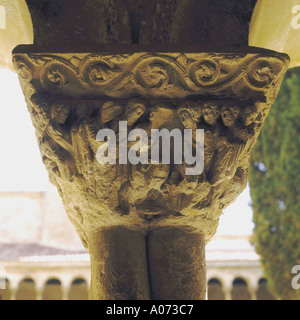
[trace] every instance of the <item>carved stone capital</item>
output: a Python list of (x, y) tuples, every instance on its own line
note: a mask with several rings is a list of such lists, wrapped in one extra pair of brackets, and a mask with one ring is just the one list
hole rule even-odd
[[(13, 61), (23, 89), (34, 126), (43, 161), (48, 171), (51, 182), (56, 185), (64, 202), (69, 218), (76, 228), (84, 244), (88, 247), (88, 234), (94, 230), (119, 225), (144, 232), (160, 227), (177, 226), (199, 231), (208, 241), (216, 231), (219, 217), (225, 207), (232, 203), (246, 186), (250, 153), (279, 88), (289, 62), (287, 55), (264, 50), (249, 48), (249, 53), (240, 52), (232, 53), (202, 52), (158, 52), (92, 53), (36, 53), (30, 46), (28, 51), (15, 50)], [(181, 133), (186, 129), (204, 129), (204, 171), (196, 175), (185, 175), (186, 163), (130, 164), (100, 164), (97, 160), (97, 151), (102, 143), (96, 140), (98, 130), (106, 128), (116, 132), (118, 148), (120, 142), (119, 121), (127, 121), (128, 130), (141, 129), (150, 134), (151, 129), (179, 129)]]

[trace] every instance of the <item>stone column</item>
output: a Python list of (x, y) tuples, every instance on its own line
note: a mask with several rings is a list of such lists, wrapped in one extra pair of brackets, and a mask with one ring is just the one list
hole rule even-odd
[[(49, 4), (49, 21), (56, 21), (51, 35), (46, 39), (48, 24), (37, 23), (46, 16), (39, 14), (39, 5), (28, 0), (29, 8), (34, 18), (35, 46), (18, 46), (13, 53), (13, 59), (35, 128), (42, 159), (49, 173), (49, 179), (57, 188), (63, 200), (68, 215), (83, 243), (90, 253), (92, 266), (91, 299), (204, 299), (206, 287), (205, 266), (205, 245), (216, 231), (220, 214), (239, 194), (246, 186), (250, 153), (279, 88), (289, 61), (286, 55), (258, 48), (245, 47), (247, 29), (243, 26), (239, 14), (227, 28), (234, 33), (229, 36), (221, 24), (215, 24), (214, 16), (226, 22), (227, 10), (234, 1), (222, 1), (224, 7), (215, 9), (218, 14), (204, 15), (199, 4), (209, 12), (210, 1), (193, 1), (193, 7), (187, 6), (187, 1), (169, 1), (162, 5), (159, 1), (141, 2), (140, 7), (129, 0), (123, 9), (112, 0), (110, 7), (98, 6), (92, 13), (96, 16), (106, 10), (111, 18), (106, 34), (88, 31), (91, 41), (101, 35), (102, 45), (86, 44), (81, 30), (91, 30), (94, 16), (85, 21), (82, 28), (77, 27), (75, 34), (76, 46), (66, 35), (70, 35), (69, 26), (63, 26), (61, 14), (64, 1), (56, 8)], [(156, 145), (161, 153), (170, 150), (171, 160), (167, 164), (161, 156), (152, 161), (151, 150), (155, 146), (150, 139), (153, 129), (173, 131), (174, 141), (168, 146), (161, 142)], [(196, 163), (188, 162), (185, 153), (181, 163), (176, 156), (188, 142), (196, 155)], [(201, 133), (196, 134), (196, 129), (204, 130), (204, 152), (197, 148), (201, 142)], [(115, 140), (115, 148), (108, 148), (103, 135), (110, 135), (110, 142)], [(87, 6), (77, 19), (85, 17), (87, 9), (94, 9), (88, 1)], [(198, 22), (211, 27), (205, 35)], [(188, 140), (183, 139), (187, 129), (193, 132)], [(200, 170), (190, 174), (195, 164), (200, 164)], [(184, 36), (184, 30), (198, 32)], [(237, 11), (245, 9), (245, 1)], [(71, 7), (73, 13), (81, 7)], [(127, 136), (135, 130), (136, 136)]]
[(151, 286), (151, 298), (157, 300), (205, 300), (206, 277), (205, 260), (205, 238), (203, 233), (194, 232), (191, 230), (184, 230), (184, 228), (162, 227), (150, 231), (148, 236), (149, 272), (149, 279)]
[(89, 249), (91, 257), (91, 272), (92, 276), (91, 281), (90, 298), (96, 300), (119, 299), (141, 300), (150, 299), (150, 294), (148, 276), (145, 235), (138, 231), (130, 230), (121, 226), (101, 229), (94, 233), (89, 238)]

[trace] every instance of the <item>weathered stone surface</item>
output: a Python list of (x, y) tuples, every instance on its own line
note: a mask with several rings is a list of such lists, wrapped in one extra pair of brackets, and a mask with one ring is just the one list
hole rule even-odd
[(149, 300), (150, 296), (146, 250), (146, 242), (145, 235), (141, 232), (129, 230), (121, 226), (99, 230), (91, 231), (89, 235), (89, 243), (92, 267), (91, 272), (92, 276), (91, 281), (90, 298), (96, 300), (108, 300), (112, 299), (121, 300)]
[(1, 42), (0, 66), (9, 68), (14, 71), (11, 62), (11, 51), (17, 44), (32, 44), (34, 34), (34, 43), (42, 45), (47, 52), (53, 48), (68, 46), (77, 48), (81, 45), (85, 47), (96, 44), (172, 44), (178, 45), (185, 44), (196, 44), (200, 43), (215, 47), (239, 47), (248, 45), (248, 30), (251, 16), (256, 0), (246, 0), (242, 2), (237, 0), (146, 0), (73, 0), (71, 6), (69, 0), (2, 0), (1, 4), (5, 17), (5, 29), (1, 30)]
[(150, 231), (148, 238), (148, 248), (149, 270), (151, 289), (151, 298), (157, 300), (205, 300), (205, 295), (206, 278), (205, 255), (205, 240), (203, 234), (195, 233), (184, 229), (163, 227)]
[[(137, 230), (148, 230), (159, 226), (180, 225), (189, 225), (203, 233), (208, 241), (215, 232), (219, 216), (224, 208), (232, 202), (246, 185), (250, 152), (276, 94), (288, 63), (287, 55), (262, 50), (255, 53), (233, 53), (229, 54), (209, 53), (147, 53), (143, 52), (119, 54), (51, 54), (19, 53), (15, 50), (14, 63), (20, 78), (34, 125), (43, 160), (48, 170), (50, 179), (57, 187), (62, 197), (70, 218), (85, 244), (86, 236), (91, 229), (122, 225)], [(111, 128), (118, 133), (119, 120), (128, 120), (128, 129), (141, 128), (148, 132), (152, 129), (205, 129), (204, 173), (196, 176), (185, 176), (185, 165), (163, 164), (110, 164), (102, 165), (98, 163), (96, 155), (101, 142), (96, 140), (96, 133), (102, 128)]]
[[(185, 0), (121, 1), (117, 0), (75, 1), (69, 7), (66, 1), (39, 1), (27, 0), (35, 33), (34, 46), (20, 46), (14, 50), (14, 62), (26, 98), (44, 163), (48, 170), (50, 179), (59, 191), (70, 219), (91, 255), (92, 269), (91, 293), (93, 299), (203, 299), (205, 295), (205, 266), (204, 247), (216, 231), (220, 214), (246, 186), (250, 153), (278, 90), (289, 62), (287, 55), (248, 46), (248, 29), (252, 10), (256, 1), (216, 0), (189, 1)], [(120, 147), (141, 157), (153, 147), (149, 138), (152, 129), (178, 130), (181, 134), (187, 130), (204, 129), (204, 154), (197, 154), (204, 162), (204, 170), (193, 175), (187, 175), (186, 170), (192, 167), (188, 162), (176, 163), (174, 158), (168, 163), (161, 162), (125, 163)], [(103, 145), (96, 136), (100, 129), (109, 129), (117, 136), (116, 143), (118, 151), (116, 155), (108, 153), (115, 162), (103, 164), (99, 160), (99, 150)], [(138, 150), (132, 150), (135, 141), (130, 141), (124, 146), (123, 130), (119, 127), (121, 121), (127, 121), (127, 130), (143, 129), (147, 137)], [(197, 134), (190, 139), (193, 150), (197, 150)], [(176, 140), (170, 147), (171, 153), (183, 144)], [(158, 142), (159, 149), (170, 149)]]
[(256, 0), (153, 0), (72, 0), (72, 6), (68, 0), (26, 0), (32, 18), (35, 44), (41, 45), (45, 48), (72, 47), (109, 44), (171, 44), (178, 45), (199, 43), (216, 47), (239, 47), (248, 45), (248, 30), (252, 13)]

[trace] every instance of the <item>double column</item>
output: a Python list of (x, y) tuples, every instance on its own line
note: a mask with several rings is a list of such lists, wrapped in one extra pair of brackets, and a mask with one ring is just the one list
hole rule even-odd
[[(229, 53), (192, 51), (178, 52), (171, 46), (166, 50), (153, 52), (142, 46), (134, 49), (123, 47), (109, 53), (112, 48), (101, 46), (101, 52), (96, 48), (91, 52), (45, 52), (38, 46), (18, 46), (14, 51), (13, 59), (35, 128), (42, 159), (48, 171), (50, 181), (57, 187), (67, 212), (83, 243), (90, 253), (92, 266), (91, 295), (92, 299), (204, 299), (206, 290), (205, 267), (205, 245), (215, 233), (221, 213), (232, 202), (246, 186), (250, 153), (279, 88), (289, 61), (287, 55), (257, 48), (247, 48)], [(153, 142), (150, 137), (155, 130), (161, 132), (162, 140), (157, 141), (157, 150), (162, 153), (153, 162), (150, 158)], [(176, 152), (183, 156), (186, 142), (190, 143), (194, 163), (177, 157)], [(126, 145), (120, 130), (120, 122), (127, 125)], [(120, 150), (125, 150), (126, 161), (120, 161)], [(198, 140), (197, 132), (203, 134), (203, 140)], [(190, 170), (201, 163), (199, 171)], [(169, 154), (169, 163), (162, 155)]]
[(99, 300), (114, 299), (153, 299), (157, 300), (164, 299), (189, 299), (200, 300), (205, 299), (205, 289), (206, 285), (204, 247), (205, 242), (202, 235), (183, 231), (178, 228), (168, 228), (164, 227), (150, 232), (145, 236), (141, 232), (129, 230), (123, 227), (115, 227), (97, 232), (92, 239), (90, 252), (92, 261), (91, 298)]

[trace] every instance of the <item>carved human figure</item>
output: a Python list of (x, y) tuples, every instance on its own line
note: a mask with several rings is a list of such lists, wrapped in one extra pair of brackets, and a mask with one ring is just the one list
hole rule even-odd
[(54, 122), (63, 125), (66, 121), (70, 113), (70, 106), (68, 106), (61, 104), (57, 104), (59, 105), (52, 105), (51, 108), (51, 115), (52, 121), (56, 121)]
[(149, 116), (150, 124), (150, 128), (148, 129), (162, 129), (160, 128), (173, 129), (174, 127), (174, 122), (176, 126), (176, 120), (177, 116), (176, 114), (176, 110), (169, 105), (168, 104), (159, 102), (160, 103), (153, 103), (152, 107), (150, 109)]
[(232, 139), (231, 133), (235, 131), (235, 124), (240, 112), (239, 108), (235, 106), (223, 106), (221, 109), (221, 115), (223, 123), (230, 130), (227, 134), (223, 132), (219, 137), (216, 145), (216, 149), (213, 156), (213, 163), (210, 169), (210, 175), (209, 180), (212, 185), (219, 185), (225, 183), (233, 177), (235, 169), (236, 162), (244, 148), (244, 145), (239, 142)]
[(243, 122), (244, 126), (246, 126), (246, 127), (252, 124), (257, 117), (258, 115), (258, 109), (256, 105), (252, 105), (248, 106), (247, 105), (244, 109), (243, 107), (243, 111), (241, 114), (241, 118)]
[[(110, 32), (104, 43), (114, 42), (113, 46), (101, 46), (104, 52), (71, 52), (66, 49), (60, 53), (35, 51), (43, 47), (45, 37), (36, 37), (37, 42), (34, 47), (21, 46), (14, 52), (14, 60), (37, 133), (43, 160), (49, 172), (51, 180), (59, 190), (69, 216), (91, 257), (91, 299), (205, 299), (205, 246), (216, 230), (222, 208), (232, 201), (245, 185), (250, 153), (265, 117), (265, 111), (245, 106), (250, 100), (256, 108), (259, 100), (268, 111), (277, 94), (280, 84), (288, 65), (288, 59), (286, 55), (252, 47), (251, 52), (232, 53), (212, 52), (161, 52), (159, 45), (147, 52), (130, 48), (118, 48), (120, 28), (116, 27), (114, 10), (110, 5), (116, 1), (101, 1), (107, 2), (101, 14), (109, 11), (103, 25), (108, 23)], [(96, 140), (97, 131), (103, 128), (111, 129), (117, 136), (121, 120), (126, 121), (129, 129), (144, 129), (150, 138), (151, 129), (205, 129), (205, 156), (204, 173), (190, 177), (186, 173), (187, 164), (139, 164), (97, 164), (97, 151), (101, 142)], [(187, 1), (173, 1), (154, 1), (146, 11), (155, 12), (155, 21), (140, 21), (143, 28), (154, 25), (156, 32), (157, 44), (170, 41), (184, 48), (188, 41), (180, 45), (184, 31), (177, 40), (177, 29), (172, 27), (165, 37), (157, 36), (161, 29), (166, 19), (159, 19), (167, 13), (167, 19), (175, 14), (177, 22), (183, 20), (175, 3), (184, 2), (183, 8), (191, 9)], [(138, 43), (140, 27), (133, 23), (133, 40)], [(133, 21), (137, 14), (131, 12), (129, 17), (122, 14), (126, 21)], [(32, 96), (43, 97), (44, 101), (34, 103)], [(89, 44), (83, 33), (84, 42), (68, 48)], [(191, 32), (201, 40), (203, 32)], [(161, 207), (160, 213), (150, 214), (156, 207)], [(134, 9), (138, 1), (130, 1)], [(64, 104), (69, 105), (71, 110), (64, 109)], [(65, 40), (72, 39), (63, 33)], [(52, 104), (55, 98), (61, 102)], [(159, 142), (160, 151), (164, 146)], [(179, 148), (185, 147), (178, 143)]]
[(192, 129), (194, 132), (198, 127), (198, 123), (201, 116), (201, 108), (195, 103), (185, 103), (180, 106), (179, 107), (177, 111), (178, 114), (182, 124), (185, 129)]
[(215, 126), (220, 115), (219, 109), (217, 105), (212, 103), (204, 103), (202, 107), (202, 113), (204, 121), (210, 126)]
[(215, 196), (214, 201), (217, 201), (219, 204), (219, 208), (222, 209), (226, 208), (239, 194), (241, 189), (242, 190), (246, 187), (248, 176), (248, 168), (246, 167), (242, 167), (242, 166), (237, 168), (235, 173), (233, 177), (231, 178), (227, 184), (225, 184), (219, 188), (219, 192), (214, 195)]
[(188, 205), (182, 213), (185, 214), (189, 214), (189, 210), (194, 209), (194, 210), (198, 210), (207, 207), (211, 202), (211, 198), (209, 195), (212, 189), (211, 184), (206, 180), (204, 174), (198, 181), (197, 185), (193, 193), (189, 203)]
[(145, 112), (146, 110), (145, 104), (141, 101), (137, 99), (131, 99), (126, 106), (126, 108), (123, 120), (127, 121), (127, 125), (128, 127), (132, 127), (139, 119)]
[(205, 172), (208, 172), (210, 169), (210, 163), (213, 155), (216, 149), (216, 144), (219, 138), (220, 132), (220, 128), (218, 122), (217, 122), (220, 116), (219, 108), (217, 104), (209, 102), (205, 103), (201, 106), (202, 110), (202, 114), (204, 122), (200, 125), (204, 130), (204, 153), (205, 151), (204, 168)]
[[(113, 122), (121, 116), (124, 110), (124, 108), (118, 103), (113, 102), (115, 101), (107, 101), (109, 102), (105, 102), (101, 107), (100, 114), (100, 119), (103, 126), (104, 126), (110, 122), (113, 121)], [(110, 126), (113, 127), (113, 125)]]
[(265, 104), (261, 103), (256, 103), (255, 106), (257, 107), (257, 111), (258, 115), (253, 122), (254, 126), (254, 129), (259, 132), (268, 113), (270, 109), (271, 108), (267, 108)]
[(42, 136), (51, 118), (51, 114), (49, 106), (46, 101), (36, 94), (35, 94), (31, 96), (30, 103), (28, 105), (30, 109), (30, 113), (33, 123), (35, 123), (36, 131), (37, 135)]
[[(41, 139), (39, 144), (42, 154), (55, 163), (56, 163), (58, 169), (59, 175), (62, 179), (66, 179), (67, 181), (71, 181), (73, 177), (74, 171), (74, 167), (72, 159), (69, 153), (53, 140), (50, 136), (46, 135), (44, 135)], [(52, 165), (52, 171), (53, 169), (53, 163)]]
[(223, 123), (226, 127), (230, 127), (234, 126), (235, 122), (239, 115), (240, 111), (238, 107), (234, 106), (223, 106), (221, 109), (221, 115), (223, 122)]
[(73, 124), (71, 128), (72, 142), (74, 149), (76, 161), (79, 173), (84, 175), (88, 180), (92, 180), (93, 172), (93, 168), (94, 156), (100, 144), (96, 139), (96, 136), (99, 129), (102, 128), (101, 119), (101, 113), (99, 113), (93, 117), (91, 116), (95, 109), (89, 105), (84, 104), (77, 106), (76, 113), (77, 120)]
[(186, 164), (184, 163), (182, 164), (172, 166), (171, 173), (168, 178), (162, 186), (161, 191), (165, 204), (172, 210), (180, 212), (186, 208), (188, 208), (194, 196), (197, 187), (199, 183), (199, 175), (185, 175)]
[(235, 127), (232, 131), (232, 134), (233, 138), (239, 141), (246, 143), (249, 139), (255, 135), (255, 119), (258, 118), (259, 112), (258, 113), (258, 108), (254, 105), (248, 105), (242, 109), (242, 111), (240, 115), (241, 120)]
[(147, 197), (148, 193), (152, 190), (159, 190), (167, 178), (170, 170), (169, 165), (165, 164), (139, 164), (135, 165), (128, 165), (129, 170), (129, 181), (125, 182), (122, 186), (120, 190), (120, 205), (124, 207), (133, 206), (138, 204), (144, 201)]
[(58, 105), (52, 104), (50, 107), (47, 101), (36, 95), (31, 98), (32, 104), (32, 110), (31, 115), (37, 125), (36, 130), (38, 141), (43, 156), (43, 161), (48, 169), (49, 168), (51, 172), (68, 181), (72, 180), (75, 168), (72, 159), (72, 147), (67, 137), (68, 136), (67, 131), (64, 130), (63, 126), (70, 112), (70, 108), (63, 105)]
[(70, 135), (68, 131), (64, 129), (63, 125), (66, 121), (70, 113), (70, 108), (71, 107), (60, 104), (52, 104), (51, 109), (51, 118), (46, 128), (46, 133), (54, 140), (64, 149), (68, 151), (72, 156), (73, 154), (73, 149)]
[(104, 103), (101, 109), (101, 118), (103, 125), (109, 123), (109, 127), (117, 133), (119, 128), (119, 121), (127, 121), (128, 128), (134, 127), (133, 126), (143, 114), (146, 110), (144, 103), (138, 99), (131, 99), (124, 108), (121, 104), (117, 102), (111, 101)]

